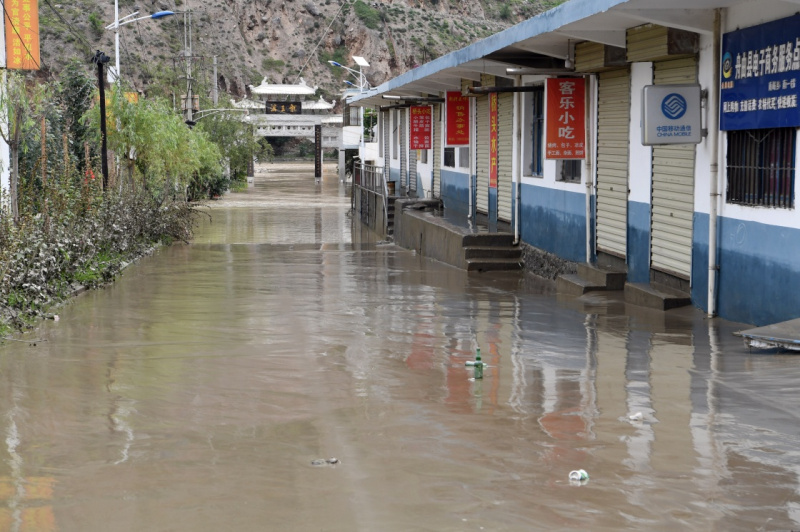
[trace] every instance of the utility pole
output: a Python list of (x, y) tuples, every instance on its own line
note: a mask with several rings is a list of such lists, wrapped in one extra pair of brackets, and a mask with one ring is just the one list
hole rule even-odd
[(103, 179), (103, 190), (105, 191), (108, 186), (108, 177), (109, 173), (108, 169), (107, 150), (106, 112), (105, 86), (104, 71), (104, 65), (110, 61), (109, 57), (98, 49), (92, 60), (97, 65), (98, 73), (99, 102), (100, 106), (101, 151), (101, 168)]
[(217, 58), (216, 54), (213, 58), (213, 76), (214, 80), (212, 88), (212, 100), (215, 108), (218, 103), (218, 81), (217, 62)]
[(191, 11), (188, 10), (184, 12), (184, 51), (186, 66), (187, 95), (186, 98), (186, 122), (189, 126), (193, 126), (193, 118), (192, 71), (191, 65), (192, 63), (192, 47), (191, 24)]

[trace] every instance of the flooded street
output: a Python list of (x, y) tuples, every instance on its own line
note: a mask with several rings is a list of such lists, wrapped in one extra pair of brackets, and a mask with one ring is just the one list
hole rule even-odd
[[(692, 307), (661, 313), (624, 305), (619, 294), (557, 297), (551, 285), (519, 274), (469, 274), (377, 240), (367, 230), (351, 226), (349, 193), (329, 168), (322, 184), (314, 183), (313, 166), (260, 166), (254, 187), (213, 203), (192, 244), (164, 248), (127, 269), (113, 286), (84, 294), (58, 311), (61, 319), (0, 347), (0, 531), (274, 531), (800, 530), (800, 356), (748, 351), (732, 333), (744, 326), (707, 318)], [(479, 382), (465, 365), (479, 345), (488, 367)], [(590, 480), (571, 484), (569, 472), (586, 469)], [(335, 457), (339, 463), (311, 463)]]

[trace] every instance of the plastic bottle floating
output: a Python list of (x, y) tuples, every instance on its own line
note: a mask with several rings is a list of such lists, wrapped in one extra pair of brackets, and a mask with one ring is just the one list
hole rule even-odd
[(574, 470), (569, 473), (569, 481), (583, 482), (588, 480), (589, 476), (587, 472), (582, 469)]
[(483, 378), (483, 364), (480, 353), (480, 349), (478, 346), (476, 353), (476, 358), (474, 364), (474, 380), (478, 380)]

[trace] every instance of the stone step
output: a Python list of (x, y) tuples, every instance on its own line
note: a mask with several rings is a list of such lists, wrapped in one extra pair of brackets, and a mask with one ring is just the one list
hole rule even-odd
[(558, 276), (556, 283), (558, 293), (576, 296), (580, 296), (592, 291), (602, 291), (607, 290), (605, 286), (596, 284), (578, 274), (566, 274)]
[(464, 235), (462, 242), (462, 246), (467, 247), (480, 246), (504, 246), (502, 247), (512, 246), (514, 241), (514, 235), (510, 233), (474, 233), (470, 234)]
[(667, 287), (653, 283), (626, 283), (624, 288), (625, 292), (625, 301), (630, 304), (658, 310), (667, 310), (689, 305), (691, 304), (691, 299), (689, 294)]
[(492, 258), (498, 258), (519, 259), (521, 256), (521, 251), (519, 247), (509, 246), (470, 246), (464, 248), (464, 253), (465, 259)]
[(586, 280), (590, 285), (599, 286), (598, 290), (624, 290), (627, 275), (625, 272), (599, 268), (595, 265), (584, 263), (580, 263), (577, 267), (577, 275)]
[(476, 271), (480, 272), (491, 271), (502, 271), (521, 270), (523, 265), (521, 260), (517, 259), (489, 259), (483, 258), (479, 259), (466, 259), (467, 271)]

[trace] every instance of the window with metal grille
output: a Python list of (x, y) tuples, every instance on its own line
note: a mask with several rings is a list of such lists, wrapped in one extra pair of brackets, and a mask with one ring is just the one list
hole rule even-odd
[(796, 137), (796, 128), (775, 128), (769, 129), (728, 131), (727, 168), (728, 183), (726, 197), (726, 202), (745, 205), (794, 208)]
[(443, 166), (452, 168), (456, 167), (455, 152), (455, 148), (451, 147), (445, 147), (444, 150)]
[(581, 183), (581, 170), (582, 160), (561, 160), (557, 162), (557, 172), (556, 177), (557, 181), (572, 183)]
[(536, 86), (533, 91), (526, 93), (524, 101), (526, 121), (528, 125), (525, 128), (525, 138), (523, 147), (524, 169), (526, 176), (543, 177), (543, 170), (544, 150), (543, 146), (544, 140), (544, 86)]

